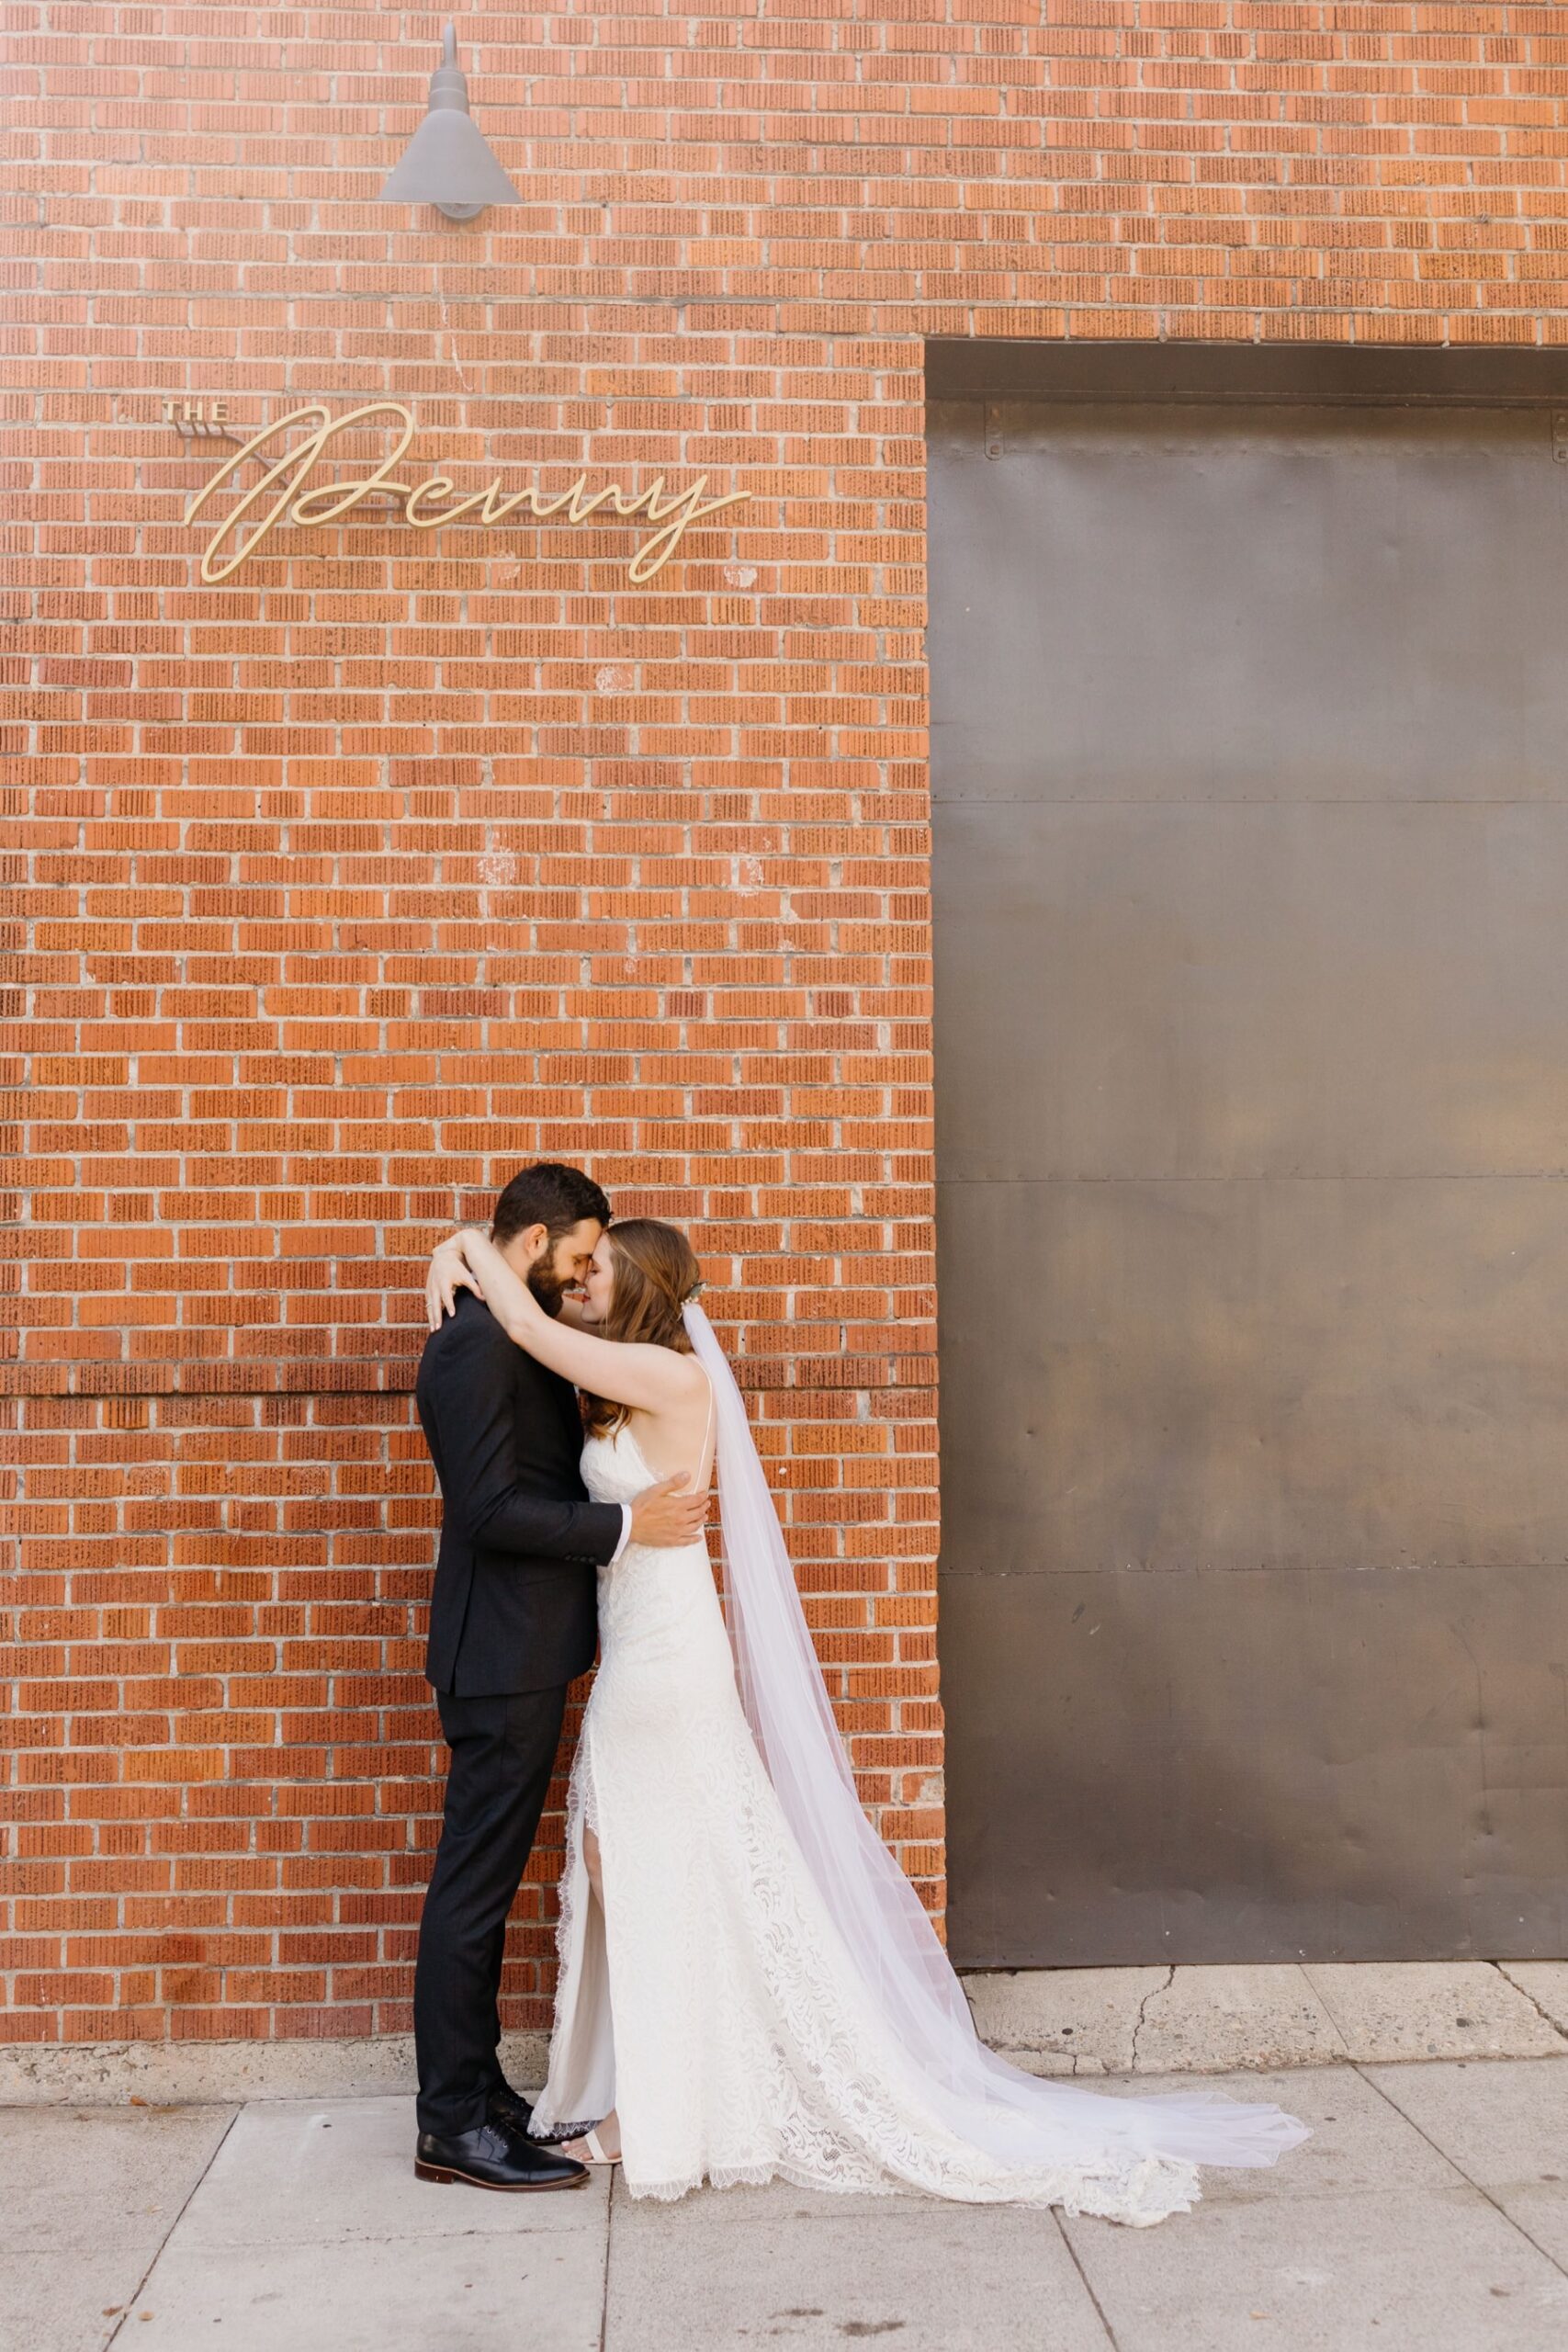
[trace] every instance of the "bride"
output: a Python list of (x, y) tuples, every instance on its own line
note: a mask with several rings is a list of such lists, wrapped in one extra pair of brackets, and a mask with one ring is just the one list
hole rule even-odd
[(653, 1481), (684, 1470), (705, 1490), (716, 1459), (725, 1587), (722, 1611), (705, 1541), (664, 1551), (631, 1545), (598, 1577), (601, 1655), (570, 1774), (558, 1935), (559, 1970), (548, 2078), (534, 2116), (538, 2135), (588, 2116), (604, 2120), (568, 2151), (590, 2163), (620, 2161), (631, 2193), (671, 2199), (698, 2185), (786, 2179), (803, 2188), (864, 2192), (910, 2187), (954, 2199), (1046, 2204), (1142, 2226), (1196, 2201), (1198, 2165), (1266, 2166), (1307, 2136), (1307, 2128), (1274, 2106), (1241, 2104), (1201, 2088), (1162, 2097), (1114, 2097), (1018, 2072), (978, 2041), (960, 1984), (915, 1894), (860, 1809), (741, 1398), (712, 1326), (695, 1301), (700, 1269), (685, 1237), (666, 1224), (637, 1218), (605, 1229), (575, 1314), (552, 1320), (482, 1233), (464, 1229), (434, 1253), (427, 1295), (434, 1325), (464, 1285), (477, 1290), (513, 1341), (581, 1390), (587, 1433), (581, 1474), (595, 1500), (626, 1502)]

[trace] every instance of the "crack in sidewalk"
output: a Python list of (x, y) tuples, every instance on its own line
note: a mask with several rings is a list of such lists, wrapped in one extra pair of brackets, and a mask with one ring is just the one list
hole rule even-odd
[(1174, 1964), (1168, 1964), (1163, 1983), (1150, 1989), (1141, 2000), (1132, 2033), (1130, 2057), (1132, 2071), (1137, 2068), (1139, 2037), (1143, 2030), (1148, 2006), (1156, 1998), (1171, 1988), (1176, 1972)]

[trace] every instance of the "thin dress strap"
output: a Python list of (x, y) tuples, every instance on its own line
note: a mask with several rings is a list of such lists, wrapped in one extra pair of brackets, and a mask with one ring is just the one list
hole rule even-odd
[[(704, 1462), (707, 1454), (708, 1440), (713, 1424), (716, 1399), (713, 1381), (705, 1370), (704, 1375), (708, 1388), (708, 1403), (703, 1439), (700, 1447), (695, 1476), (700, 1479)], [(709, 1474), (711, 1479), (712, 1468), (710, 1464)]]

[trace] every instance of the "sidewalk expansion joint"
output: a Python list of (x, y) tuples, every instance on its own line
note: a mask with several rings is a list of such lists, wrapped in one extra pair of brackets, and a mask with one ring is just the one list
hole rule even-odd
[(118, 2320), (105, 2343), (105, 2352), (118, 2343), (158, 2263), (212, 2166), (243, 2109), (243, 2103), (236, 2106), (227, 2124), (153, 2252), (133, 2291), (125, 2301)]
[(1404, 2124), (1415, 2131), (1441, 2159), (1452, 2167), (1468, 2186), (1498, 2213), (1506, 2225), (1545, 2257), (1559, 2275), (1568, 2278), (1568, 2267), (1506, 2208), (1484, 2183), (1474, 2180), (1461, 2163), (1437, 2142), (1416, 2119), (1408, 2115), (1366, 2071), (1367, 2062), (1352, 2062), (1358, 2076), (1378, 2094)]
[(1564, 2042), (1568, 2045), (1568, 2034), (1558, 2019), (1550, 2013), (1529, 1989), (1509, 1973), (1507, 1962), (1495, 1962), (1493, 1965), (1506, 1983), (1525, 1998), (1541, 2018)]
[(1060, 2239), (1066, 2249), (1085, 2291), (1104, 2332), (1106, 2342), (1112, 2352), (1121, 2352), (1120, 2345), (1099, 2296), (1079, 2257), (1071, 2237), (1064, 2225), (1061, 2212), (1055, 2209), (1051, 2209)]

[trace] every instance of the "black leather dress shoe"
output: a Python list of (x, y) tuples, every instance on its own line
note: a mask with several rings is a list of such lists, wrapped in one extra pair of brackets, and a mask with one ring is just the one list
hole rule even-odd
[(534, 2127), (534, 2109), (527, 2101), (508, 2084), (503, 2081), (491, 2089), (487, 2101), (487, 2120), (525, 2135), (538, 2146), (556, 2146), (571, 2140), (582, 2138), (590, 2126), (590, 2121), (566, 2121), (546, 2131), (536, 2131)]
[(514, 2192), (574, 2188), (587, 2181), (588, 2170), (580, 2163), (536, 2144), (502, 2125), (488, 2122), (464, 2133), (445, 2137), (421, 2132), (416, 2144), (415, 2173), (419, 2178), (437, 2183), (459, 2182), (494, 2190)]
[(487, 2099), (487, 2121), (502, 2125), (516, 2133), (531, 2136), (533, 2109), (528, 2101), (503, 2081), (491, 2089)]

